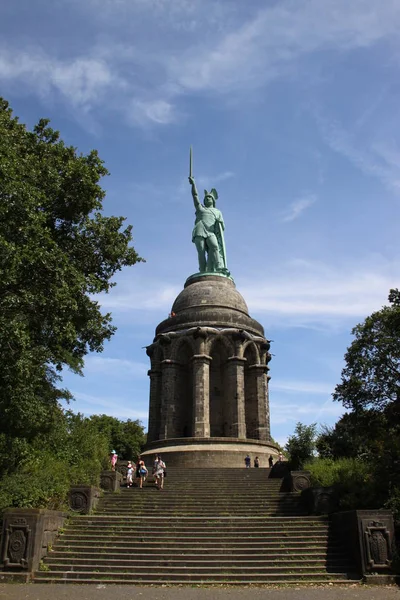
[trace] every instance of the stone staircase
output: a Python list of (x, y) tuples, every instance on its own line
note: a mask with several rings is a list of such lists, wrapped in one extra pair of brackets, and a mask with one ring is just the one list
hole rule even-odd
[(267, 478), (268, 469), (223, 469), (169, 470), (164, 490), (158, 491), (150, 479), (143, 488), (121, 488), (121, 494), (105, 493), (94, 515), (74, 516), (44, 561), (42, 569), (35, 574), (36, 582), (63, 582), (127, 584), (228, 584), (341, 583), (356, 579), (355, 568), (331, 532), (329, 521), (326, 517), (311, 517), (303, 514), (297, 493), (280, 492), (282, 480)]

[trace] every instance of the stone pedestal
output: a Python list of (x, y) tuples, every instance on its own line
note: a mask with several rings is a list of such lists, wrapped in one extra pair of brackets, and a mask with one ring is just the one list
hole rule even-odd
[(49, 547), (54, 541), (67, 516), (65, 512), (40, 509), (9, 508), (3, 512), (3, 523), (0, 566), (3, 571), (10, 571), (31, 573), (39, 569), (40, 562), (47, 553)]
[[(394, 524), (392, 512), (387, 510), (355, 510), (335, 513), (331, 517), (332, 524), (335, 534), (341, 538), (344, 544), (355, 559), (360, 573), (365, 577), (373, 574), (386, 575), (392, 575), (392, 563), (394, 543)], [(385, 579), (381, 578), (381, 583), (386, 583)]]
[(102, 490), (115, 492), (119, 491), (121, 483), (122, 483), (123, 477), (121, 473), (117, 471), (110, 471), (102, 471), (100, 475), (100, 486)]
[(69, 496), (68, 500), (70, 509), (74, 512), (81, 514), (88, 514), (94, 510), (100, 498), (101, 490), (95, 486), (81, 485), (75, 485), (70, 488)]

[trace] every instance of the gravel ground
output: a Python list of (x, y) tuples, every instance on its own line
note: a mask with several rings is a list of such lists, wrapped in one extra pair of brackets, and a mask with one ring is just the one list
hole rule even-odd
[(128, 600), (400, 600), (400, 588), (393, 586), (363, 586), (359, 585), (337, 586), (315, 586), (267, 588), (263, 587), (196, 587), (184, 586), (180, 587), (146, 586), (79, 585), (47, 584), (0, 584), (0, 600)]

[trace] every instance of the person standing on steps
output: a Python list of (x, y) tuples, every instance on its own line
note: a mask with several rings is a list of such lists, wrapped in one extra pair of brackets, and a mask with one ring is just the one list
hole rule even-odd
[(128, 461), (127, 467), (127, 471), (126, 482), (127, 487), (132, 487), (133, 481), (133, 466), (131, 462), (132, 461)]
[(257, 455), (254, 460), (254, 466), (255, 468), (259, 468), (260, 467), (260, 463), (259, 458)]
[(273, 466), (273, 457), (274, 456), (270, 455), (268, 460), (269, 466), (269, 468), (272, 468)]
[(284, 460), (284, 458), (282, 452), (280, 452), (278, 458), (278, 462), (283, 462)]
[(115, 450), (112, 450), (110, 458), (111, 466), (111, 470), (114, 471), (116, 470), (116, 464), (118, 459), (118, 455), (117, 455)]
[(166, 470), (166, 466), (160, 455), (157, 455), (153, 468), (153, 473), (155, 477), (155, 480), (157, 489), (161, 490), (163, 489), (164, 479), (164, 475)]
[(246, 469), (251, 467), (251, 459), (249, 454), (247, 454), (244, 460), (245, 464)]
[(143, 488), (143, 484), (145, 480), (148, 473), (147, 468), (146, 470), (145, 464), (141, 457), (142, 456), (139, 456), (136, 465), (136, 478), (139, 482), (139, 488), (141, 489)]

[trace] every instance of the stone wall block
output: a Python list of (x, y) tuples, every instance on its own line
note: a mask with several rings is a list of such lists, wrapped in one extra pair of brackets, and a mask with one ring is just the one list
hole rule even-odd
[(310, 515), (318, 515), (329, 514), (337, 511), (339, 507), (338, 499), (338, 495), (334, 486), (328, 487), (311, 487), (302, 491), (301, 496), (301, 503)]
[(71, 486), (68, 500), (70, 509), (74, 512), (81, 514), (88, 514), (94, 510), (97, 504), (101, 494), (101, 490), (95, 486), (81, 485), (74, 485), (76, 486)]
[(102, 490), (114, 492), (119, 491), (123, 478), (122, 474), (117, 471), (110, 471), (102, 471), (100, 475), (100, 486)]
[(15, 570), (17, 572), (25, 572), (32, 573), (38, 569), (41, 560), (47, 553), (49, 545), (53, 543), (67, 516), (65, 512), (42, 509), (10, 509), (5, 510), (3, 516), (3, 524), (1, 554), (1, 561), (0, 566), (3, 571)]
[(336, 513), (332, 515), (332, 523), (335, 532), (342, 540), (356, 560), (360, 572), (364, 577), (375, 572), (383, 575), (392, 573), (392, 562), (394, 543), (394, 522), (392, 512), (387, 510), (355, 510)]
[(291, 483), (291, 492), (301, 492), (311, 486), (311, 475), (309, 471), (290, 471)]

